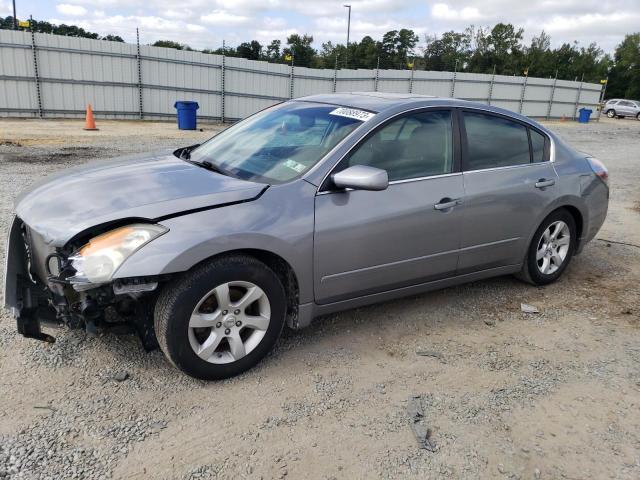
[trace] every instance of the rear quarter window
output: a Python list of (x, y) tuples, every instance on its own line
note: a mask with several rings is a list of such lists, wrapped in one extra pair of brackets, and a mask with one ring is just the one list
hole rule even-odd
[(531, 144), (532, 150), (532, 158), (533, 162), (543, 162), (546, 160), (545, 149), (545, 137), (537, 131), (530, 129)]

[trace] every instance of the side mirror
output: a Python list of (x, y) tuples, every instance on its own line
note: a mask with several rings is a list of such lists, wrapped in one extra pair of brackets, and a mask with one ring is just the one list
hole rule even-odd
[(333, 182), (336, 187), (345, 189), (348, 188), (356, 190), (365, 190), (376, 191), (385, 190), (389, 184), (387, 172), (381, 169), (364, 165), (354, 165), (332, 175)]

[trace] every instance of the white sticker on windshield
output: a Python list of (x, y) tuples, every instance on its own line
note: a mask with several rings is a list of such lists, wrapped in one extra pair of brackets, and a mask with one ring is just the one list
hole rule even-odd
[(335, 115), (355, 119), (361, 121), (366, 121), (373, 117), (376, 114), (366, 111), (357, 109), (344, 107), (339, 107), (330, 112), (331, 115)]
[(291, 159), (287, 159), (283, 164), (285, 166), (299, 173), (303, 172), (306, 168), (305, 165), (302, 164)]

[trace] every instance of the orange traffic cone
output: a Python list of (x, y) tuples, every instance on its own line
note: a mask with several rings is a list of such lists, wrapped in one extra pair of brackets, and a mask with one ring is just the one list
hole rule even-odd
[(84, 130), (98, 130), (94, 119), (93, 112), (91, 104), (87, 105), (86, 113), (86, 117)]

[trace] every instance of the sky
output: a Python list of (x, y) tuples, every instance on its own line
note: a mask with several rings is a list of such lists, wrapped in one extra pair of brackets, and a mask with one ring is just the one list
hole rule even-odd
[[(284, 40), (292, 33), (308, 33), (314, 36), (314, 46), (320, 49), (322, 42), (345, 43), (347, 27), (347, 3), (351, 3), (351, 40), (359, 40), (367, 34), (379, 40), (386, 31), (403, 28), (414, 29), (423, 44), (425, 35), (440, 34), (449, 30), (461, 31), (468, 25), (491, 26), (499, 22), (510, 23), (524, 28), (526, 43), (543, 29), (551, 36), (552, 46), (577, 40), (583, 47), (594, 41), (607, 52), (612, 52), (625, 34), (640, 31), (640, 0), (338, 0), (61, 0), (16, 0), (18, 19), (27, 19), (31, 14), (37, 19), (58, 23), (72, 23), (102, 35), (111, 33), (119, 35), (129, 42), (135, 42), (135, 28), (140, 27), (141, 42), (146, 44), (161, 39), (177, 41), (198, 49), (220, 47), (224, 39), (228, 46), (236, 46), (241, 42), (256, 39), (265, 45), (274, 39)], [(0, 0), (0, 16), (12, 15), (11, 0)]]

